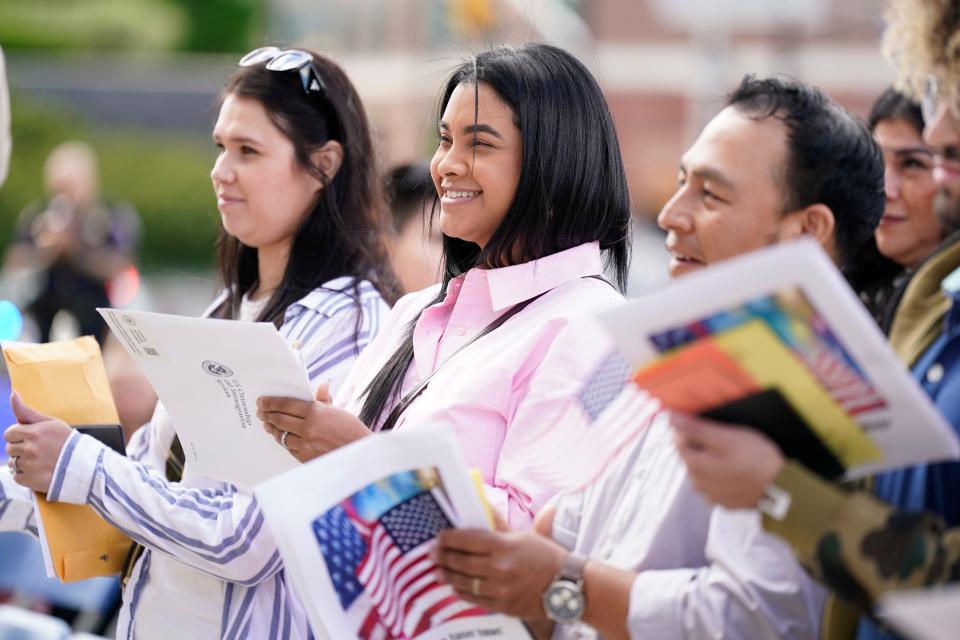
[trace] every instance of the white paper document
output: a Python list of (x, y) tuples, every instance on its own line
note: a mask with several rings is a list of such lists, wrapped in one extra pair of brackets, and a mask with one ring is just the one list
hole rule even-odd
[(416, 638), (420, 640), (449, 640), (489, 638), (530, 640), (521, 621), (487, 611), (457, 598), (450, 586), (439, 582), (429, 554), (439, 530), (452, 527), (489, 528), (483, 506), (467, 472), (463, 458), (450, 429), (427, 428), (369, 436), (257, 486), (255, 493), (284, 561), (285, 570), (301, 598), (314, 634), (326, 639)]
[(879, 601), (878, 616), (896, 629), (907, 638), (914, 640), (953, 640), (957, 638), (960, 625), (960, 586), (953, 585), (941, 588), (918, 589), (901, 592), (891, 592)]
[(303, 364), (272, 324), (189, 317), (123, 310), (99, 309), (113, 333), (145, 374), (171, 416), (192, 473), (230, 483), (249, 490), (259, 482), (299, 465), (298, 461), (269, 435), (256, 415), (256, 400), (262, 396), (279, 396), (310, 400), (313, 396)]
[[(757, 395), (803, 390), (823, 401), (791, 407), (839, 459), (848, 478), (920, 463), (958, 459), (960, 452), (957, 436), (887, 343), (885, 337), (819, 244), (806, 239), (759, 250), (684, 276), (662, 290), (600, 315), (600, 320), (634, 369), (653, 362), (670, 364), (674, 368), (645, 369), (640, 372), (646, 385), (662, 384), (662, 399), (672, 393), (680, 406), (686, 399), (683, 391), (702, 392), (710, 385), (721, 394), (735, 385), (733, 371), (740, 375), (734, 395), (753, 384)], [(697, 344), (705, 349), (685, 361), (668, 357)], [(790, 371), (773, 383), (771, 371)], [(674, 381), (679, 379), (694, 381), (686, 387)]]
[[(52, 558), (45, 531), (42, 517), (37, 516), (35, 520), (38, 532), (38, 539), (41, 549), (45, 571), (48, 578), (56, 579), (58, 578)], [(31, 492), (31, 498), (35, 515), (39, 513), (36, 494), (35, 492)]]

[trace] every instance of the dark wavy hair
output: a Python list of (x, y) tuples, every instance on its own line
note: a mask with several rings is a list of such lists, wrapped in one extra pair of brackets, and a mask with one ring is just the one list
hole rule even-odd
[[(522, 139), (522, 158), (518, 188), (504, 217), (485, 247), (445, 235), (443, 242), (443, 278), (439, 294), (429, 305), (444, 299), (449, 281), (475, 267), (497, 268), (534, 260), (589, 242), (598, 242), (621, 290), (625, 287), (629, 258), (629, 194), (615, 127), (608, 105), (597, 82), (583, 64), (563, 49), (543, 44), (528, 44), (517, 47), (501, 47), (484, 52), (456, 67), (442, 90), (436, 117), (440, 120), (456, 86), (473, 85), (476, 97), (479, 82), (491, 88), (512, 111)], [(407, 327), (405, 339), (366, 389), (360, 419), (372, 428), (397, 391), (413, 359), (412, 333), (417, 317)]]
[(921, 107), (919, 103), (892, 87), (888, 87), (877, 99), (872, 106), (867, 121), (869, 129), (874, 132), (878, 123), (884, 120), (903, 120), (912, 126), (918, 134), (922, 136), (925, 124)]
[(736, 89), (729, 95), (727, 104), (754, 119), (775, 118), (783, 122), (787, 130), (788, 156), (784, 180), (786, 200), (785, 211), (792, 211), (820, 203), (830, 208), (835, 218), (835, 242), (842, 263), (850, 260), (872, 235), (884, 211), (884, 165), (880, 148), (863, 122), (848, 113), (816, 87), (785, 76), (759, 78), (747, 74)]
[(408, 223), (423, 216), (427, 205), (435, 201), (435, 192), (429, 164), (425, 162), (414, 162), (414, 163), (398, 165), (389, 171), (384, 180), (387, 196), (390, 206), (392, 229), (393, 233), (400, 233)]
[[(240, 68), (227, 82), (220, 95), (219, 106), (228, 95), (254, 99), (262, 105), (271, 121), (292, 143), (297, 164), (322, 182), (323, 187), (317, 200), (305, 216), (295, 234), (281, 282), (266, 304), (258, 320), (282, 324), (286, 308), (326, 282), (339, 276), (350, 276), (356, 279), (351, 295), (359, 302), (359, 279), (369, 280), (389, 302), (395, 300), (396, 285), (382, 243), (384, 225), (386, 221), (386, 204), (366, 113), (355, 88), (339, 66), (324, 56), (308, 51), (326, 87), (324, 94), (306, 94), (297, 73), (270, 71), (263, 64)], [(228, 298), (216, 314), (225, 317), (236, 317), (243, 295), (256, 286), (258, 277), (257, 248), (245, 246), (221, 227), (218, 248), (219, 275), (228, 292)], [(311, 155), (331, 139), (336, 139), (343, 146), (343, 159), (335, 176), (326, 176), (311, 162)]]

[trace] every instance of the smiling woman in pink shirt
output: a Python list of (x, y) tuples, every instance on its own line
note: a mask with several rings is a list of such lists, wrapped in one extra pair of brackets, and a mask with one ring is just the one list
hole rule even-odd
[(603, 276), (605, 261), (622, 289), (628, 261), (629, 196), (613, 120), (599, 86), (586, 68), (570, 54), (553, 46), (535, 44), (489, 51), (457, 67), (444, 88), (438, 111), (438, 144), (431, 166), (444, 242), (443, 283), (400, 299), (388, 318), (382, 332), (358, 359), (334, 402), (306, 402), (284, 398), (260, 398), (259, 414), (269, 431), (303, 462), (377, 431), (443, 425), (453, 429), (469, 465), (481, 470), (490, 503), (515, 528), (528, 528), (534, 513), (555, 493), (556, 466), (563, 441), (550, 433), (568, 411), (576, 410), (574, 399), (592, 364), (596, 336), (569, 323), (573, 317), (617, 304), (623, 297)]

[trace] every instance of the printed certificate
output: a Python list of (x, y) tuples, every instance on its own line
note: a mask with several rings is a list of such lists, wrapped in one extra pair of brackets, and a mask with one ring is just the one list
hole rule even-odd
[(256, 400), (262, 396), (281, 396), (309, 400), (314, 398), (304, 367), (295, 351), (286, 344), (274, 325), (205, 318), (194, 318), (127, 310), (99, 309), (113, 333), (145, 374), (171, 416), (192, 473), (233, 484), (249, 490), (259, 482), (300, 464), (267, 433), (256, 416)]

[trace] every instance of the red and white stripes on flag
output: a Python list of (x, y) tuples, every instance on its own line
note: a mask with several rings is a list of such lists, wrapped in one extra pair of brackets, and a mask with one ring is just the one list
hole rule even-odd
[(365, 637), (362, 629), (360, 637), (412, 638), (443, 622), (467, 616), (484, 615), (488, 612), (458, 598), (451, 587), (437, 580), (437, 567), (429, 557), (430, 550), (437, 541), (433, 537), (404, 552), (382, 522), (378, 522), (371, 532), (369, 552), (357, 568), (357, 576), (365, 591), (377, 616), (368, 616), (365, 626), (370, 626)]
[(439, 582), (437, 578), (437, 566), (429, 559), (429, 551), (435, 543), (434, 538), (425, 542), (407, 552), (403, 553), (383, 526), (379, 523), (373, 530), (369, 553), (359, 568), (358, 576), (379, 615), (379, 620), (391, 638), (412, 638), (440, 623), (464, 616), (483, 615), (488, 612), (460, 599), (449, 585)]
[(862, 414), (875, 412), (886, 408), (887, 403), (866, 380), (828, 348), (820, 346), (808, 352), (800, 354), (808, 367), (834, 400), (846, 413), (855, 418)]

